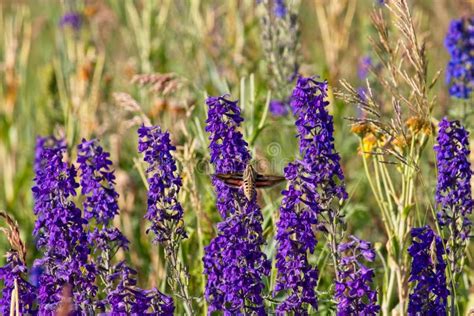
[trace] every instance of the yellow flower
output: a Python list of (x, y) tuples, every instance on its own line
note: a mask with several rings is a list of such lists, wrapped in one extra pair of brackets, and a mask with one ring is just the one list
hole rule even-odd
[(411, 130), (413, 134), (418, 134), (420, 131), (426, 135), (430, 135), (432, 130), (430, 122), (426, 120), (423, 118), (412, 116), (406, 121), (407, 127)]
[(377, 143), (377, 138), (371, 133), (369, 134), (367, 134), (362, 140), (362, 145), (363, 146), (359, 147), (359, 152), (360, 154), (364, 154), (365, 157), (369, 157)]

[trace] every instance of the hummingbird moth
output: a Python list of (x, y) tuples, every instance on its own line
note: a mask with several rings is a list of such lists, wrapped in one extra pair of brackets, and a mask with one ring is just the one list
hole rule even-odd
[(251, 164), (248, 164), (245, 169), (243, 173), (234, 173), (224, 174), (220, 173), (213, 175), (217, 178), (222, 181), (227, 185), (234, 188), (238, 188), (242, 187), (244, 192), (245, 197), (250, 201), (254, 196), (257, 188), (266, 188), (271, 187), (277, 184), (286, 180), (284, 176), (268, 175), (261, 175), (255, 170)]

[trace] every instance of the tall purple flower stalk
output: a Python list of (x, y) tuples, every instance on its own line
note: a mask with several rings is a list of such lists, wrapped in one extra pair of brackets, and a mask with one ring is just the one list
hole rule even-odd
[[(262, 224), (263, 218), (255, 196), (249, 202), (241, 190), (229, 188), (217, 179), (213, 179), (218, 199), (217, 208), (225, 220), (217, 225), (217, 235), (205, 249), (204, 264), (204, 271), (208, 279), (205, 292), (206, 299), (209, 303), (209, 315), (214, 311), (224, 311), (225, 315), (244, 314), (266, 315), (262, 294), (264, 287), (262, 278), (270, 273), (270, 263), (260, 248), (265, 242), (262, 234)], [(209, 97), (206, 102), (209, 107), (206, 131), (210, 133), (210, 141), (211, 161), (218, 173), (242, 172), (250, 157), (241, 133), (236, 130), (242, 120), (238, 106), (236, 101), (231, 101), (224, 97)]]
[(110, 154), (104, 151), (96, 140), (88, 141), (84, 140), (78, 146), (78, 161), (80, 172), (80, 178), (81, 192), (85, 199), (83, 203), (84, 215), (89, 225), (88, 238), (92, 251), (91, 255), (97, 268), (98, 280), (103, 282), (102, 287), (103, 293), (99, 293), (99, 300), (95, 302), (96, 307), (103, 311), (109, 310), (116, 312), (131, 310), (139, 303), (131, 298), (127, 301), (118, 302), (115, 294), (117, 290), (114, 286), (115, 276), (125, 270), (123, 261), (116, 265), (112, 263), (113, 255), (120, 249), (126, 250), (128, 246), (128, 241), (119, 230), (112, 225), (113, 218), (119, 213), (118, 201), (118, 194), (115, 189), (115, 177), (114, 172), (111, 168), (112, 163), (109, 158)]
[(0, 315), (10, 315), (10, 309), (13, 289), (16, 287), (18, 291), (18, 304), (21, 315), (33, 315), (37, 312), (35, 304), (36, 298), (36, 289), (32, 284), (25, 280), (24, 276), (27, 272), (27, 268), (21, 258), (17, 251), (11, 251), (6, 253), (6, 264), (0, 268), (0, 280), (3, 280), (4, 284), (0, 301)]
[(176, 174), (177, 169), (175, 161), (171, 154), (176, 148), (170, 143), (170, 134), (167, 132), (162, 132), (160, 126), (145, 127), (147, 126), (141, 126), (138, 131), (139, 137), (139, 152), (144, 154), (144, 160), (148, 163), (148, 167), (146, 171), (149, 188), (148, 193), (148, 209), (145, 218), (150, 221), (152, 225), (147, 232), (150, 230), (155, 234), (155, 241), (160, 243), (171, 242), (175, 239), (181, 239), (186, 238), (186, 233), (182, 224), (183, 218), (183, 210), (178, 198), (178, 194), (182, 185), (182, 181), (179, 175)]
[(293, 92), (291, 105), (295, 114), (301, 158), (289, 164), (285, 169), (285, 176), (289, 183), (288, 188), (283, 191), (283, 199), (280, 209), (280, 218), (277, 224), (277, 233), (276, 238), (278, 242), (277, 262), (276, 266), (278, 270), (277, 281), (275, 292), (285, 291), (287, 295), (286, 299), (278, 306), (278, 313), (291, 312), (299, 314), (307, 314), (308, 304), (317, 310), (317, 299), (315, 289), (318, 275), (317, 268), (308, 263), (308, 253), (313, 253), (318, 242), (312, 228), (319, 227), (318, 216), (324, 212), (329, 211), (329, 204), (334, 199), (345, 199), (347, 195), (342, 182), (344, 178), (339, 162), (339, 156), (334, 148), (332, 115), (331, 117), (325, 108), (329, 104), (325, 99), (327, 92), (327, 84), (310, 78), (299, 78), (296, 86)]
[(87, 262), (89, 253), (87, 238), (84, 228), (85, 221), (81, 213), (72, 200), (79, 185), (75, 180), (76, 172), (75, 168), (62, 160), (67, 147), (64, 142), (51, 138), (38, 140), (36, 170), (35, 185), (32, 190), (34, 197), (34, 212), (37, 217), (33, 234), (37, 239), (37, 247), (45, 253), (42, 258), (35, 261), (35, 266), (40, 266), (44, 270), (39, 279), (38, 300), (40, 313), (50, 313), (56, 309), (61, 299), (63, 286), (71, 286), (75, 311), (81, 312), (90, 312), (91, 304), (91, 298), (95, 296), (97, 289), (94, 283), (95, 267)]
[(411, 269), (409, 281), (413, 286), (409, 298), (408, 315), (447, 315), (447, 303), (449, 292), (447, 287), (445, 274), (446, 264), (443, 257), (445, 253), (444, 247), (441, 238), (435, 234), (429, 226), (411, 229), (412, 245), (407, 249), (412, 259)]
[(474, 16), (466, 17), (467, 18), (456, 19), (451, 22), (445, 41), (445, 45), (449, 53), (451, 58), (447, 66), (446, 75), (446, 80), (449, 86), (449, 92), (451, 96), (463, 99), (468, 99), (472, 96), (474, 88)]
[[(150, 229), (154, 233), (155, 237), (154, 241), (163, 245), (165, 250), (165, 254), (171, 270), (168, 283), (177, 285), (172, 290), (178, 291), (184, 303), (186, 311), (189, 315), (193, 314), (192, 303), (187, 291), (187, 272), (182, 264), (178, 262), (178, 253), (181, 240), (188, 237), (187, 236), (184, 226), (183, 218), (184, 212), (178, 197), (182, 184), (182, 179), (177, 173), (177, 165), (171, 153), (177, 148), (171, 144), (170, 136), (169, 132), (163, 132), (159, 126), (150, 126), (152, 127), (141, 126), (138, 131), (139, 137), (139, 143), (138, 148), (139, 152), (144, 154), (144, 159), (148, 166), (146, 170), (147, 180), (149, 186), (148, 195), (148, 208), (145, 218), (152, 223), (147, 233)], [(182, 280), (185, 275), (186, 280)]]
[(437, 217), (438, 223), (446, 232), (445, 238), (447, 239), (448, 256), (450, 263), (451, 270), (456, 276), (461, 272), (465, 255), (466, 243), (471, 230), (472, 224), (469, 218), (473, 210), (474, 204), (471, 191), (471, 183), (472, 172), (469, 159), (469, 134), (461, 125), (459, 121), (449, 121), (445, 118), (439, 122), (439, 131), (435, 148), (438, 168), (438, 181), (436, 189)]
[(371, 288), (374, 275), (374, 271), (363, 264), (362, 259), (371, 262), (375, 260), (375, 253), (370, 243), (351, 236), (351, 241), (338, 245), (338, 252), (341, 257), (339, 261), (338, 272), (338, 280), (335, 287), (335, 297), (337, 301), (337, 315), (343, 316), (348, 315), (377, 315), (381, 307), (377, 303), (377, 292)]
[[(206, 101), (208, 108), (208, 117), (206, 121), (206, 131), (210, 134), (209, 138), (210, 142), (210, 162), (214, 165), (216, 173), (242, 173), (249, 162), (251, 157), (247, 148), (247, 144), (242, 135), (238, 130), (243, 120), (240, 114), (240, 109), (237, 101), (231, 101), (224, 96), (220, 97), (209, 97)], [(223, 218), (234, 211), (234, 196), (238, 190), (229, 187), (217, 178), (213, 178), (212, 180), (217, 196), (217, 209)]]

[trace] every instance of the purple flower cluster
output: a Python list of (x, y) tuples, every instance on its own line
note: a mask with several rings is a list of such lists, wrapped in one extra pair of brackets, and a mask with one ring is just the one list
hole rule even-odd
[(78, 12), (71, 11), (64, 14), (61, 18), (59, 22), (59, 27), (63, 28), (67, 26), (71, 27), (74, 31), (79, 31), (82, 25), (82, 17), (80, 13)]
[(273, 9), (274, 13), (277, 18), (284, 18), (287, 14), (287, 8), (285, 2), (285, 0), (274, 0)]
[(84, 216), (86, 220), (94, 219), (100, 225), (107, 226), (119, 212), (118, 202), (117, 204), (118, 194), (115, 189), (115, 177), (114, 172), (111, 168), (112, 162), (109, 158), (110, 154), (104, 151), (102, 147), (98, 145), (96, 140), (87, 141), (83, 139), (81, 144), (78, 145), (78, 157), (77, 161), (81, 172), (80, 177), (81, 192), (86, 198), (83, 204), (84, 208)]
[(277, 231), (278, 251), (276, 256), (278, 273), (275, 292), (287, 291), (287, 298), (278, 307), (278, 312), (282, 313), (291, 311), (297, 314), (307, 314), (308, 304), (317, 310), (317, 301), (315, 289), (318, 275), (317, 269), (309, 264), (307, 255), (314, 252), (317, 241), (313, 229), (318, 226), (318, 215), (327, 210), (329, 204), (334, 198), (345, 199), (347, 194), (342, 183), (344, 178), (339, 162), (339, 156), (335, 151), (333, 141), (333, 125), (332, 118), (325, 109), (328, 103), (325, 99), (327, 95), (327, 84), (323, 82), (318, 82), (311, 78), (299, 78), (292, 96), (292, 108), (297, 119), (296, 123), (298, 134), (301, 159), (291, 163), (285, 168), (285, 176), (289, 183), (288, 188), (283, 191), (283, 199), (280, 209), (280, 218), (277, 224)]
[[(230, 101), (225, 95), (220, 97), (209, 97), (206, 101), (208, 108), (208, 114), (206, 130), (209, 134), (210, 146), (210, 161), (214, 165), (216, 173), (239, 173), (243, 172), (251, 157), (247, 148), (247, 144), (238, 130), (243, 119), (240, 115), (240, 109), (237, 101)], [(237, 190), (226, 185), (215, 177), (212, 181), (217, 193), (217, 209), (223, 218), (234, 211), (234, 196)]]
[(271, 100), (270, 104), (269, 105), (269, 109), (272, 114), (277, 117), (284, 116), (285, 116), (288, 114), (289, 110), (289, 105), (286, 103), (280, 100)]
[(230, 315), (234, 315), (242, 313), (249, 314), (266, 315), (262, 294), (264, 288), (263, 277), (269, 275), (271, 264), (260, 248), (265, 242), (262, 236), (262, 215), (255, 199), (247, 204), (242, 212), (237, 211), (222, 222), (218, 224), (218, 234), (206, 248), (206, 252), (203, 259), (204, 265), (204, 272), (208, 278), (205, 294), (209, 304), (209, 313), (220, 310)]
[(449, 291), (447, 288), (445, 271), (446, 265), (443, 257), (445, 253), (443, 244), (441, 238), (435, 234), (429, 226), (411, 229), (412, 245), (407, 249), (412, 259), (411, 269), (409, 282), (415, 284), (409, 297), (408, 315), (446, 315), (446, 310)]
[[(260, 247), (265, 243), (262, 234), (262, 215), (254, 197), (252, 201), (248, 201), (241, 190), (230, 188), (217, 179), (212, 179), (218, 196), (217, 206), (219, 211), (225, 220), (217, 225), (218, 232), (216, 236), (205, 249), (205, 255), (203, 259), (204, 271), (208, 279), (205, 293), (206, 299), (209, 303), (209, 313), (220, 310), (226, 314), (252, 314), (265, 315), (262, 293), (264, 286), (262, 279), (270, 273), (270, 264)], [(243, 139), (242, 134), (236, 130), (243, 120), (240, 116), (240, 110), (236, 101), (231, 101), (223, 97), (209, 97), (206, 102), (209, 107), (206, 131), (209, 132), (211, 159), (217, 173), (225, 173), (242, 172), (250, 159), (250, 155), (246, 147), (247, 143)]]
[(108, 282), (117, 282), (117, 286), (109, 291), (107, 299), (112, 307), (111, 311), (112, 315), (123, 315), (127, 314), (136, 315), (173, 315), (174, 309), (174, 305), (173, 300), (156, 289), (148, 290), (143, 290), (137, 287), (136, 276), (137, 272), (129, 267), (123, 262), (122, 262), (117, 265), (115, 274), (109, 275)]
[(51, 138), (47, 139), (41, 139), (37, 142), (41, 147), (37, 156), (35, 184), (33, 188), (34, 202), (34, 212), (37, 217), (33, 234), (37, 239), (37, 247), (45, 252), (43, 258), (35, 261), (35, 266), (41, 266), (43, 270), (39, 280), (38, 301), (41, 313), (47, 313), (56, 309), (61, 297), (62, 288), (67, 285), (71, 286), (73, 299), (77, 303), (75, 307), (77, 311), (87, 311), (90, 307), (90, 299), (94, 297), (97, 289), (94, 283), (95, 267), (87, 262), (89, 252), (87, 238), (84, 228), (86, 222), (81, 213), (72, 200), (79, 185), (76, 181), (76, 171), (74, 167), (63, 161), (63, 156), (66, 150), (65, 143)]
[(180, 176), (176, 174), (177, 169), (176, 164), (171, 152), (177, 149), (171, 144), (169, 132), (162, 132), (160, 126), (150, 126), (152, 127), (141, 126), (138, 131), (139, 137), (139, 144), (138, 148), (139, 152), (144, 154), (144, 160), (148, 163), (148, 167), (146, 171), (149, 188), (148, 195), (148, 208), (145, 218), (150, 221), (152, 225), (147, 231), (151, 230), (155, 235), (155, 241), (161, 243), (187, 238), (183, 223), (183, 210), (178, 198), (178, 194), (182, 184)]
[[(87, 233), (92, 251), (92, 255), (97, 272), (101, 276), (100, 280), (105, 280), (105, 284), (104, 292), (111, 291), (111, 282), (109, 280), (112, 274), (116, 273), (119, 266), (113, 266), (111, 261), (114, 253), (119, 249), (127, 249), (128, 245), (128, 241), (123, 235), (120, 230), (112, 226), (112, 220), (119, 212), (118, 201), (118, 194), (115, 189), (115, 177), (114, 172), (111, 168), (112, 163), (109, 158), (110, 154), (104, 151), (96, 140), (88, 141), (84, 140), (78, 146), (78, 161), (80, 172), (80, 178), (81, 192), (85, 199), (83, 203), (84, 216), (88, 221), (88, 225), (91, 229)], [(106, 292), (104, 293), (105, 299), (96, 303), (98, 308), (105, 310), (115, 305), (109, 299)], [(92, 220), (94, 220), (95, 227), (92, 230)]]
[(377, 303), (377, 292), (371, 289), (372, 280), (374, 276), (374, 270), (366, 267), (361, 261), (363, 259), (370, 262), (374, 261), (375, 257), (375, 253), (370, 243), (352, 236), (350, 241), (339, 245), (338, 250), (340, 257), (338, 269), (338, 280), (335, 289), (335, 297), (338, 303), (337, 310), (337, 315), (343, 316), (348, 315), (377, 315), (381, 307)]
[(445, 227), (449, 232), (449, 237), (448, 244), (451, 263), (454, 273), (459, 272), (458, 262), (464, 255), (466, 241), (469, 236), (472, 224), (469, 217), (473, 210), (474, 204), (472, 197), (470, 180), (471, 182), (472, 172), (469, 159), (470, 152), (469, 147), (469, 134), (461, 125), (459, 121), (449, 121), (445, 118), (439, 122), (439, 131), (435, 148), (438, 167), (438, 181), (436, 189), (436, 201), (438, 210), (437, 217), (439, 223), (441, 227)]
[(115, 177), (109, 153), (105, 152), (96, 140), (89, 141), (83, 140), (78, 147), (78, 162), (80, 173), (80, 182), (84, 211), (74, 205), (73, 198), (79, 185), (76, 181), (76, 169), (63, 160), (66, 149), (66, 142), (51, 138), (38, 138), (36, 152), (35, 168), (36, 174), (33, 192), (35, 200), (34, 211), (37, 216), (34, 232), (39, 249), (44, 251), (44, 256), (34, 263), (32, 285), (20, 278), (27, 269), (14, 255), (9, 256), (7, 265), (0, 270), (0, 278), (5, 280), (6, 286), (1, 300), (5, 302), (11, 298), (12, 282), (17, 281), (21, 298), (21, 308), (33, 312), (32, 306), (37, 303), (40, 314), (51, 314), (57, 311), (64, 294), (63, 289), (70, 287), (74, 314), (92, 314), (97, 311), (119, 313), (173, 315), (174, 306), (172, 299), (154, 289), (150, 291), (138, 288), (134, 270), (128, 267), (124, 261), (113, 265), (113, 257), (118, 249), (127, 250), (128, 241), (117, 228), (113, 227), (112, 220), (119, 212), (118, 195), (115, 189)]
[(358, 76), (360, 80), (365, 81), (368, 76), (370, 71), (373, 66), (373, 62), (371, 57), (369, 56), (364, 56), (359, 60), (358, 69)]
[(451, 58), (447, 66), (446, 75), (446, 80), (449, 86), (449, 92), (451, 96), (463, 99), (469, 99), (472, 95), (474, 88), (474, 16), (453, 20), (450, 25), (445, 41), (445, 45), (449, 53)]
[(36, 288), (27, 281), (25, 281), (24, 276), (27, 272), (27, 268), (22, 261), (18, 252), (16, 251), (11, 251), (6, 254), (6, 264), (0, 268), (0, 280), (3, 280), (4, 284), (2, 292), (2, 296), (0, 299), (0, 315), (10, 315), (10, 308), (12, 293), (15, 287), (18, 289), (18, 294), (19, 310), (21, 315), (32, 315), (37, 313), (35, 304), (36, 296)]
[[(274, 13), (276, 17), (281, 19), (285, 17), (287, 13), (287, 7), (285, 1), (286, 0), (273, 0), (273, 13)], [(256, 0), (257, 5), (258, 4), (262, 3), (262, 0)]]
[[(326, 109), (329, 104), (325, 99), (327, 96), (327, 82), (318, 82), (311, 78), (306, 78), (300, 77), (292, 94), (292, 107), (295, 113), (300, 152), (303, 159), (297, 162), (304, 169), (300, 174), (306, 174), (304, 180), (313, 192), (307, 199), (308, 204), (314, 211), (318, 212), (326, 207), (329, 201), (334, 198), (338, 198), (342, 200), (347, 198), (347, 194), (343, 183), (344, 177), (340, 164), (340, 157), (334, 147), (334, 132), (333, 119)], [(315, 189), (322, 189), (322, 194), (317, 193)]]

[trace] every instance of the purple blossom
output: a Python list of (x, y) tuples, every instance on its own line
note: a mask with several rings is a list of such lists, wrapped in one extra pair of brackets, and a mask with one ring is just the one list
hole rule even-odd
[(372, 58), (369, 56), (365, 56), (361, 58), (360, 58), (358, 66), (358, 75), (359, 79), (365, 81), (370, 71), (373, 66)]
[(276, 117), (285, 116), (288, 114), (289, 110), (289, 105), (286, 103), (282, 101), (278, 100), (271, 100), (269, 107), (270, 112)]
[[(102, 277), (97, 280), (107, 280), (111, 274), (115, 273), (118, 267), (112, 264), (112, 257), (120, 248), (126, 250), (128, 246), (128, 241), (119, 230), (112, 225), (112, 220), (119, 213), (118, 200), (118, 194), (115, 189), (115, 177), (114, 172), (111, 168), (112, 163), (109, 158), (110, 154), (104, 151), (96, 140), (87, 141), (83, 139), (81, 144), (78, 145), (78, 157), (77, 161), (81, 172), (80, 176), (81, 192), (85, 199), (83, 203), (84, 209), (84, 214), (90, 228), (88, 232), (88, 238), (92, 250), (91, 254), (95, 265), (97, 269), (97, 274)], [(97, 306), (102, 309), (108, 308), (111, 304), (108, 293), (104, 293), (106, 299), (96, 302)], [(104, 291), (112, 291), (111, 283), (105, 282), (104, 287)], [(91, 226), (95, 223), (95, 227)]]
[(114, 315), (128, 314), (137, 315), (173, 315), (174, 309), (174, 305), (173, 300), (156, 289), (150, 290), (143, 290), (137, 287), (136, 275), (136, 271), (132, 269), (122, 262), (118, 265), (115, 273), (109, 276), (107, 281), (110, 283), (118, 283), (108, 294), (108, 299), (112, 307), (111, 312)]
[(337, 315), (343, 316), (348, 315), (377, 315), (381, 307), (377, 303), (377, 292), (370, 287), (373, 282), (374, 273), (373, 269), (367, 268), (362, 262), (362, 260), (372, 262), (375, 258), (375, 253), (370, 243), (352, 236), (350, 241), (339, 245), (338, 250), (340, 257), (338, 261), (338, 280), (335, 287), (335, 297), (338, 303), (337, 310)]
[(139, 137), (139, 144), (138, 148), (139, 152), (144, 154), (144, 160), (148, 163), (148, 167), (146, 171), (149, 188), (148, 193), (148, 208), (145, 218), (150, 221), (152, 225), (147, 231), (151, 230), (155, 235), (155, 242), (163, 243), (170, 241), (174, 238), (178, 239), (187, 238), (184, 225), (181, 225), (183, 218), (183, 208), (178, 200), (178, 196), (182, 183), (181, 179), (177, 172), (176, 163), (171, 153), (176, 149), (171, 143), (169, 132), (162, 132), (160, 126), (153, 126), (149, 127), (141, 126), (138, 131)]
[(83, 204), (84, 208), (84, 216), (86, 220), (94, 219), (99, 224), (107, 226), (119, 212), (119, 208), (117, 202), (118, 194), (115, 190), (115, 178), (114, 171), (110, 168), (113, 162), (109, 159), (110, 154), (104, 151), (102, 147), (98, 145), (96, 140), (87, 141), (83, 139), (81, 144), (78, 145), (78, 157), (77, 161), (81, 172), (80, 176), (81, 192), (86, 198)]
[(314, 252), (317, 242), (313, 229), (320, 226), (318, 222), (318, 215), (328, 210), (329, 203), (334, 199), (345, 199), (347, 195), (343, 183), (344, 177), (339, 162), (339, 156), (334, 148), (333, 129), (333, 122), (325, 107), (329, 104), (325, 100), (327, 93), (327, 82), (318, 82), (311, 78), (304, 78), (300, 77), (293, 92), (291, 105), (295, 115), (298, 134), (300, 151), (302, 158), (291, 163), (285, 168), (285, 176), (289, 183), (288, 188), (283, 191), (283, 199), (280, 209), (280, 218), (277, 224), (277, 233), (276, 238), (278, 243), (277, 262), (276, 266), (278, 270), (277, 283), (274, 292), (286, 291), (288, 295), (284, 302), (278, 306), (278, 313), (291, 312), (299, 314), (307, 314), (308, 304), (317, 310), (317, 301), (315, 289), (318, 274), (317, 269), (309, 264), (307, 255)]
[[(316, 201), (319, 205), (319, 209), (327, 205), (332, 198), (346, 199), (347, 195), (344, 185), (344, 176), (340, 164), (340, 156), (336, 151), (334, 145), (334, 129), (332, 116), (327, 112), (326, 108), (330, 102), (324, 100), (327, 96), (327, 82), (318, 82), (311, 78), (306, 78), (300, 77), (296, 86), (293, 92), (292, 101), (292, 107), (297, 118), (296, 123), (299, 141), (300, 152), (303, 159), (297, 162), (303, 167), (306, 174), (304, 181), (308, 184), (310, 188), (322, 188), (323, 194), (312, 195), (315, 199), (307, 197), (309, 201)], [(315, 212), (318, 208), (314, 208)]]
[(37, 155), (35, 185), (32, 190), (34, 197), (34, 212), (37, 217), (33, 234), (37, 239), (37, 247), (44, 252), (43, 257), (35, 261), (35, 266), (40, 266), (43, 270), (39, 281), (38, 300), (40, 313), (47, 313), (55, 310), (61, 298), (62, 288), (69, 284), (72, 288), (73, 300), (77, 311), (89, 311), (91, 299), (95, 294), (97, 289), (94, 283), (95, 267), (87, 262), (89, 252), (86, 234), (83, 225), (87, 223), (82, 217), (80, 209), (76, 207), (71, 198), (76, 195), (76, 190), (79, 186), (75, 180), (76, 172), (74, 167), (63, 161), (63, 156), (66, 150), (64, 142), (51, 138), (45, 139), (39, 139), (37, 148), (39, 152)]
[(36, 295), (36, 288), (27, 281), (25, 281), (24, 276), (27, 272), (27, 268), (20, 258), (20, 256), (17, 251), (11, 251), (6, 253), (6, 264), (0, 268), (0, 280), (3, 280), (4, 284), (2, 292), (2, 296), (0, 299), (0, 315), (10, 315), (10, 305), (12, 296), (12, 292), (15, 287), (15, 281), (18, 291), (18, 298), (20, 314), (31, 315), (36, 314), (37, 310), (35, 305)]
[(266, 315), (264, 307), (262, 294), (264, 287), (262, 277), (269, 275), (271, 266), (265, 255), (260, 248), (265, 242), (262, 236), (262, 224), (263, 218), (255, 199), (244, 206), (242, 212), (237, 211), (228, 217), (225, 221), (218, 224), (218, 234), (205, 249), (206, 253), (203, 259), (204, 265), (204, 272), (208, 278), (205, 294), (206, 298), (209, 303), (209, 314), (215, 311), (221, 310), (230, 315), (245, 313), (261, 315)]
[(451, 58), (447, 66), (446, 75), (446, 81), (449, 86), (449, 92), (451, 96), (463, 99), (468, 99), (472, 96), (472, 92), (474, 88), (474, 16), (452, 20), (447, 34), (445, 40), (445, 45), (449, 53)]
[(273, 11), (274, 13), (277, 18), (284, 18), (287, 14), (287, 7), (285, 3), (285, 0), (274, 0), (273, 7)]
[[(264, 288), (262, 278), (270, 273), (270, 263), (260, 248), (265, 242), (262, 236), (262, 226), (263, 217), (254, 197), (252, 201), (248, 201), (241, 190), (230, 188), (217, 179), (213, 179), (218, 199), (217, 203), (218, 209), (225, 220), (217, 225), (218, 232), (216, 236), (205, 249), (205, 255), (203, 259), (204, 271), (208, 279), (205, 293), (206, 299), (209, 303), (209, 315), (214, 311), (224, 311), (224, 315), (249, 314), (265, 315), (262, 293)], [(206, 131), (209, 132), (211, 159), (218, 173), (242, 172), (250, 160), (250, 156), (241, 133), (236, 130), (242, 121), (239, 108), (236, 101), (231, 101), (223, 97), (209, 97), (206, 102), (209, 107)]]
[[(240, 110), (237, 101), (231, 101), (224, 96), (220, 97), (211, 97), (207, 98), (206, 103), (208, 107), (208, 114), (206, 130), (209, 134), (210, 146), (210, 162), (214, 165), (216, 173), (240, 173), (244, 171), (245, 167), (250, 160), (250, 155), (247, 148), (247, 144), (238, 130), (243, 119), (240, 115)], [(217, 209), (224, 219), (229, 213), (234, 211), (234, 196), (238, 190), (229, 187), (215, 177), (212, 181), (217, 195)]]
[(59, 24), (60, 27), (63, 28), (67, 26), (71, 27), (74, 31), (79, 31), (82, 25), (82, 15), (78, 12), (72, 11), (64, 14), (61, 18)]
[(429, 226), (418, 228), (411, 229), (412, 245), (407, 249), (412, 259), (411, 269), (409, 282), (415, 284), (409, 297), (408, 315), (446, 315), (447, 311), (446, 308), (449, 292), (447, 288), (445, 271), (446, 265), (443, 257), (445, 253), (441, 238), (435, 234)]
[(441, 227), (447, 231), (449, 237), (447, 243), (451, 267), (454, 273), (459, 273), (461, 268), (460, 264), (465, 254), (465, 250), (466, 240), (468, 239), (472, 224), (469, 217), (472, 212), (474, 205), (471, 193), (471, 182), (472, 172), (469, 159), (470, 152), (469, 147), (469, 134), (462, 126), (459, 121), (449, 121), (445, 118), (439, 122), (439, 131), (435, 148), (438, 167), (438, 181), (436, 189), (437, 219)]

